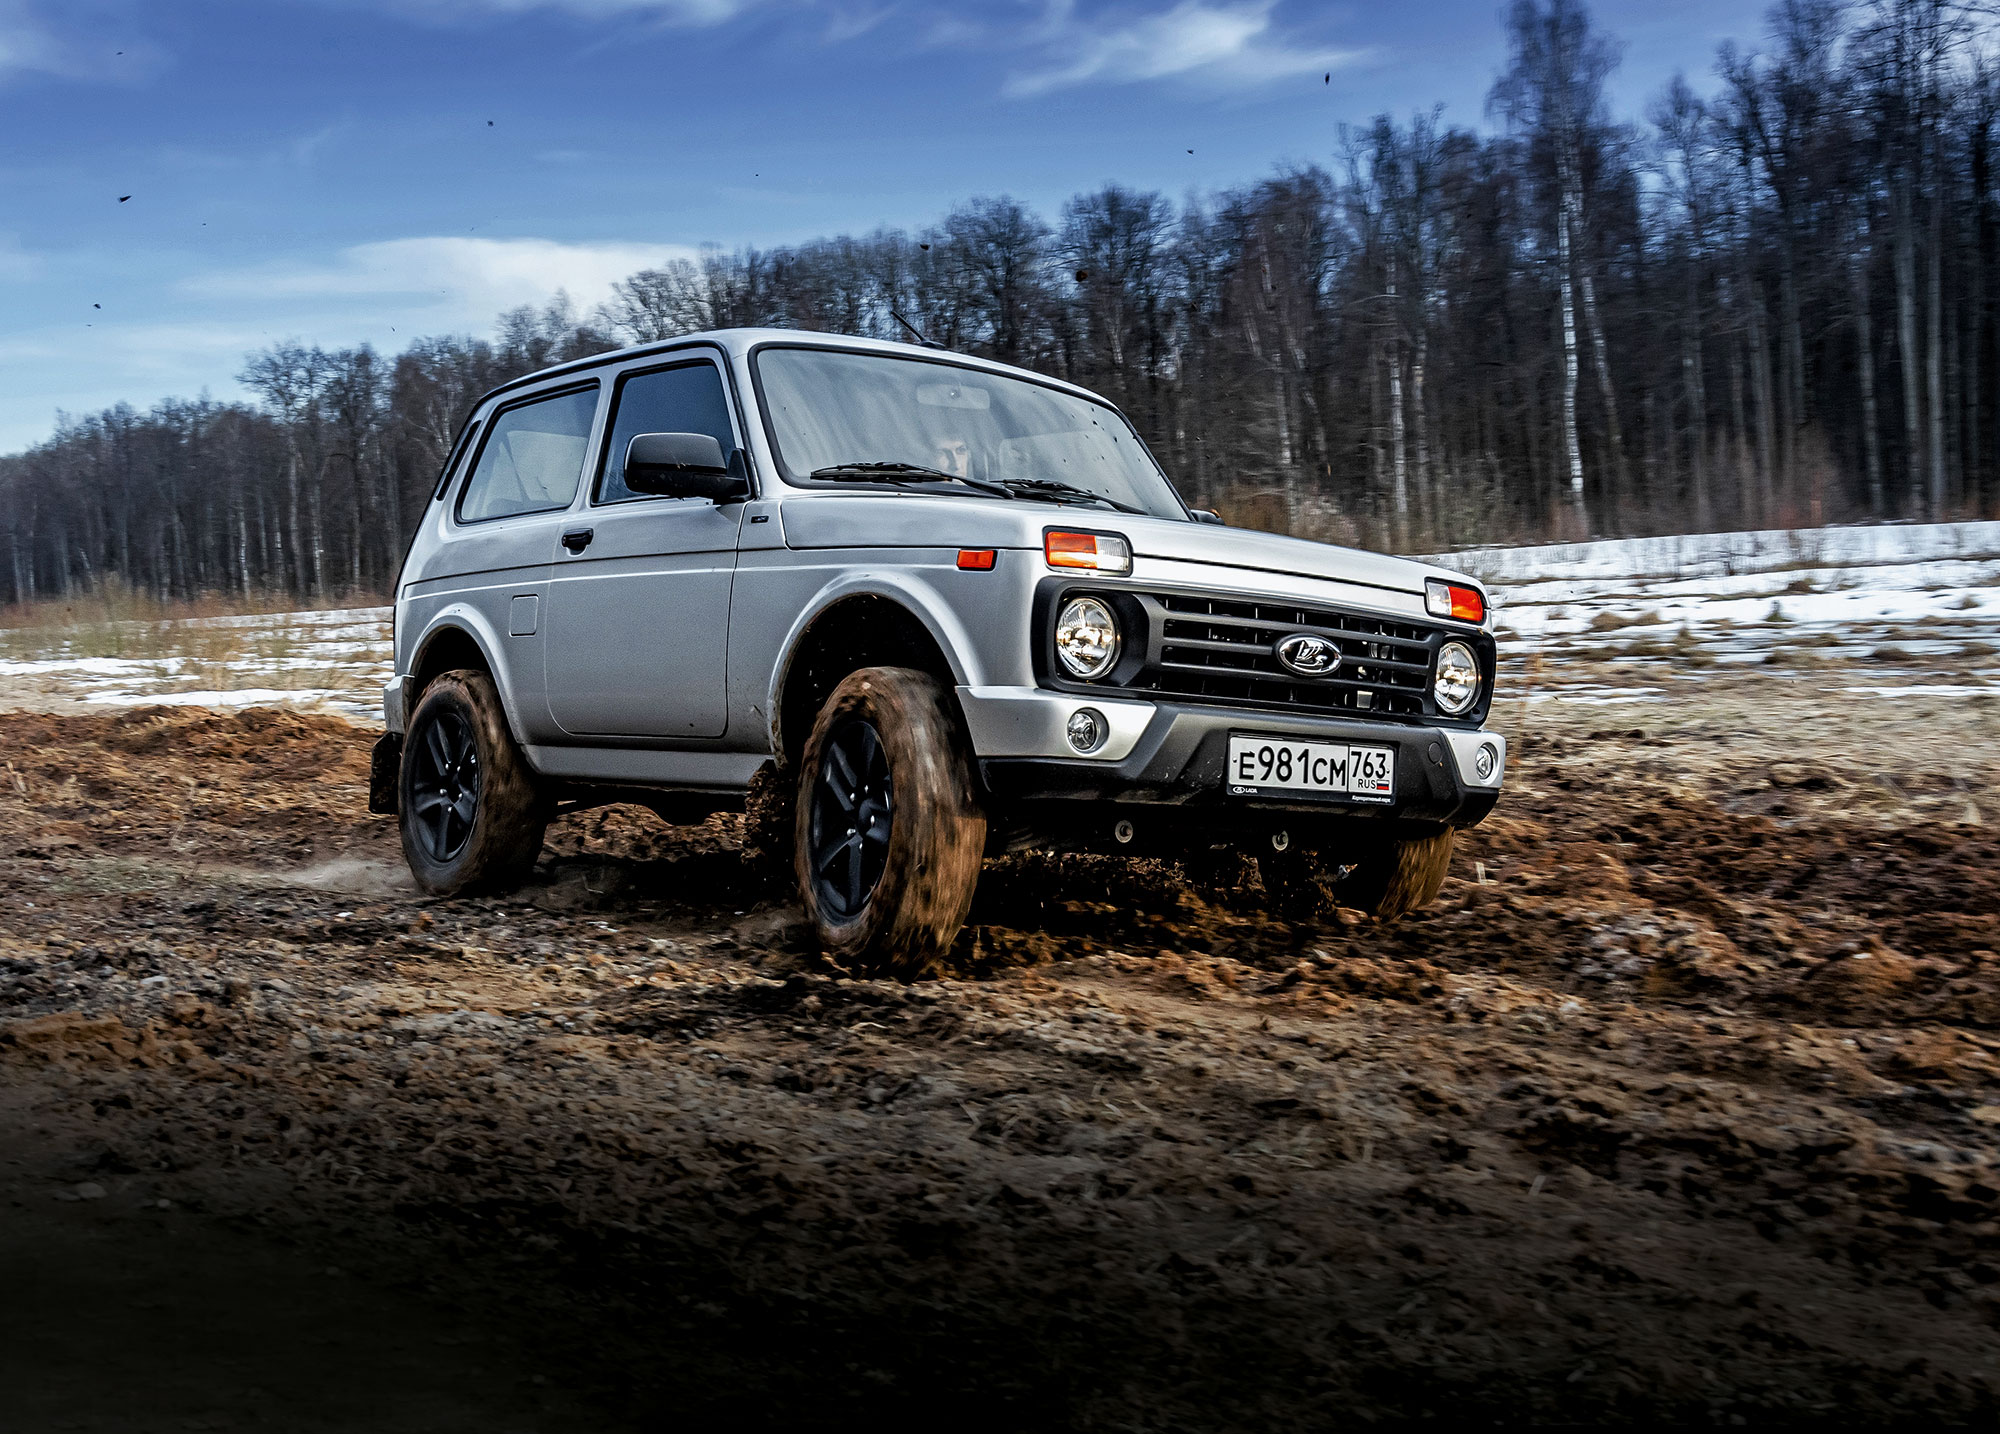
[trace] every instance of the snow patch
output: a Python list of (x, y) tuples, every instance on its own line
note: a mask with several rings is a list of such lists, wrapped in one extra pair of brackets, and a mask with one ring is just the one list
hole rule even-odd
[(1465, 571), (1495, 583), (1537, 582), (1567, 578), (1584, 579), (1725, 576), (1803, 567), (1897, 565), (1937, 559), (2000, 558), (2000, 520), (1957, 523), (1889, 524), (1683, 535), (1513, 547), (1476, 547), (1416, 559)]
[(143, 693), (118, 690), (90, 693), (81, 700), (92, 703), (131, 706), (194, 706), (222, 708), (252, 706), (291, 706), (316, 705), (339, 695), (335, 689), (242, 688), (238, 689), (153, 693)]

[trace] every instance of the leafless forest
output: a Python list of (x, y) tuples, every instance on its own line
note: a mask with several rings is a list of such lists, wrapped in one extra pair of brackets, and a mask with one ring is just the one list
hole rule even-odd
[(2000, 408), (2000, 239), (1993, 168), (2000, 75), (1985, 7), (1939, 0), (1783, 0), (1743, 45), (1722, 46), (1712, 74), (1675, 82), (1637, 117), (1611, 114), (1605, 88), (1620, 52), (1578, 0), (1520, 0), (1506, 16), (1510, 58), (1487, 98), (1487, 129), (1448, 128), (1434, 113), (1329, 134), (1324, 161), (1185, 201), (1110, 185), (1042, 216), (1006, 197), (969, 199), (921, 233), (882, 230), (764, 251), (722, 252), (631, 276), (589, 314), (564, 301), (501, 315), (494, 338), (425, 337), (396, 355), (283, 343), (246, 359), (254, 403), (177, 400), (63, 418), (49, 441), (0, 461), (0, 602), (66, 594), (115, 577), (167, 599), (204, 591), (378, 592), (392, 580), (408, 529), (469, 406), (491, 385), (564, 358), (711, 327), (764, 324), (902, 338), (905, 320), (942, 343), (1082, 382), (1123, 405), (1189, 498), (1250, 523), (1379, 547), (1422, 550), (1468, 541), (1993, 512), (2000, 495), (1993, 457)]

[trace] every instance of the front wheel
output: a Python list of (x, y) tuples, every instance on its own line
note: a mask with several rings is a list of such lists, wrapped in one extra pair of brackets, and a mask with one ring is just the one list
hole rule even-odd
[(1328, 914), (1336, 905), (1362, 911), (1386, 923), (1429, 904), (1438, 895), (1449, 867), (1454, 844), (1454, 830), (1447, 828), (1427, 837), (1390, 841), (1355, 855), (1349, 865), (1338, 865), (1328, 856), (1297, 849), (1260, 855), (1257, 861), (1272, 911), (1286, 920), (1305, 921)]
[(498, 691), (488, 673), (467, 669), (443, 673), (427, 687), (410, 720), (400, 771), (399, 811), (403, 852), (419, 887), (434, 896), (509, 889), (525, 878), (540, 850), (548, 817), (533, 775), (512, 738)]
[(880, 667), (855, 671), (836, 687), (817, 717), (800, 762), (794, 864), (806, 913), (825, 952), (842, 965), (913, 979), (934, 973), (969, 913), (985, 843), (986, 822), (975, 792), (970, 763), (945, 688), (934, 678), (913, 669)]

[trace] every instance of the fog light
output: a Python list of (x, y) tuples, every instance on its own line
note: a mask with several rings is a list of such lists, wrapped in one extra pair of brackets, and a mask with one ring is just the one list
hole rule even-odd
[(1494, 773), (1497, 757), (1495, 748), (1483, 744), (1475, 753), (1474, 766), (1477, 776), (1483, 781), (1490, 779)]
[(1092, 708), (1080, 708), (1069, 717), (1066, 729), (1068, 741), (1077, 752), (1087, 754), (1100, 748), (1108, 735), (1108, 723), (1103, 714)]

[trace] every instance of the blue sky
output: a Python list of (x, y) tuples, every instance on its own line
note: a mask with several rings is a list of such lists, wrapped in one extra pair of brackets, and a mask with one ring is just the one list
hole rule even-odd
[[(1498, 0), (1430, 0), (1396, 5), (1250, 0), (297, 0), (0, 0), (0, 452), (47, 437), (57, 413), (203, 392), (232, 398), (244, 354), (277, 339), (395, 349), (420, 333), (488, 330), (498, 310), (567, 289), (586, 308), (624, 273), (704, 244), (767, 245), (847, 230), (923, 224), (972, 194), (1011, 193), (1051, 214), (1069, 194), (1112, 180), (1181, 197), (1256, 179), (1278, 163), (1329, 159), (1341, 124), (1445, 104), (1447, 121), (1483, 126), (1485, 96), (1504, 54)], [(1626, 47), (1613, 99), (1631, 115), (1680, 68), (1705, 85), (1719, 40), (1757, 41), (1762, 8), (1709, 0), (1599, 0), (1598, 21)]]

